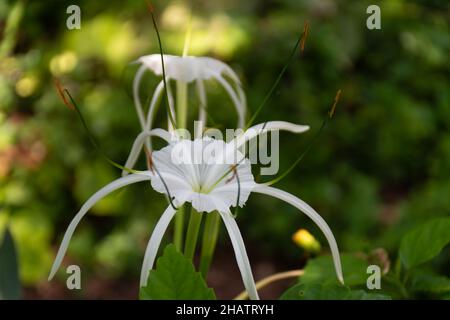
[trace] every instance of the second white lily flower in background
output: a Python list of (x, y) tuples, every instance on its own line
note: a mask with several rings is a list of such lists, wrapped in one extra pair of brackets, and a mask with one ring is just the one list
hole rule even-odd
[[(163, 57), (165, 69), (166, 80), (169, 85), (171, 80), (195, 84), (200, 103), (199, 110), (199, 121), (206, 123), (207, 98), (205, 89), (204, 82), (212, 79), (218, 82), (226, 92), (230, 98), (235, 108), (238, 115), (238, 122), (237, 127), (240, 128), (244, 127), (246, 112), (246, 97), (241, 87), (241, 83), (236, 73), (225, 63), (216, 59), (207, 57), (183, 56), (165, 55)], [(151, 128), (157, 102), (163, 93), (164, 86), (164, 82), (162, 79), (155, 90), (148, 110), (147, 117), (145, 118), (139, 93), (142, 79), (145, 72), (150, 71), (159, 76), (163, 75), (161, 56), (159, 53), (140, 57), (137, 61), (141, 65), (136, 73), (133, 84), (133, 96), (139, 119), (143, 130), (150, 130)], [(169, 103), (173, 109), (174, 98), (168, 84)]]
[[(162, 97), (164, 90), (164, 80), (161, 80), (154, 90), (153, 96), (150, 101), (146, 117), (144, 112), (140, 97), (140, 90), (142, 79), (146, 71), (150, 71), (159, 76), (163, 76), (162, 58), (164, 61), (167, 88), (168, 107), (173, 117), (176, 117), (175, 101), (171, 87), (171, 81), (175, 81), (178, 83), (191, 84), (195, 85), (199, 102), (198, 121), (199, 125), (195, 134), (197, 137), (201, 137), (203, 129), (207, 126), (207, 114), (208, 110), (205, 86), (205, 81), (212, 80), (216, 80), (226, 92), (231, 100), (238, 115), (238, 119), (237, 128), (244, 128), (245, 120), (247, 110), (246, 101), (246, 97), (242, 89), (240, 80), (232, 68), (223, 62), (213, 58), (207, 57), (183, 56), (152, 54), (140, 57), (136, 62), (140, 64), (135, 76), (133, 83), (133, 98), (142, 131), (135, 140), (135, 144), (145, 136), (147, 148), (151, 150), (151, 142), (148, 138), (148, 132), (151, 131), (158, 104)], [(133, 168), (142, 149), (133, 149), (125, 165), (128, 168)], [(173, 131), (173, 125), (168, 118), (168, 131)], [(128, 174), (124, 170), (123, 175)]]

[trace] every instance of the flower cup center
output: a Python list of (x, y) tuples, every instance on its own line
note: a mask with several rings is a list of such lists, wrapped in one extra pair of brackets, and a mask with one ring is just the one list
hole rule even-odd
[(209, 194), (218, 187), (232, 183), (236, 183), (235, 179), (240, 169), (240, 164), (244, 163), (245, 157), (235, 147), (228, 145), (223, 140), (216, 140), (209, 138), (189, 140), (182, 140), (171, 145), (163, 151), (155, 152), (156, 167), (161, 168), (162, 178), (177, 176), (187, 183), (192, 192), (205, 194)]

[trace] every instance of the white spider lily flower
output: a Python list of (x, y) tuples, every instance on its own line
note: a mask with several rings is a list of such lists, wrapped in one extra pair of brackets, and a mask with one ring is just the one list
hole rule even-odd
[[(244, 127), (246, 112), (246, 97), (241, 87), (241, 83), (235, 72), (226, 64), (216, 59), (208, 57), (182, 56), (177, 56), (164, 54), (163, 56), (165, 73), (167, 82), (171, 80), (179, 81), (187, 83), (195, 83), (200, 103), (199, 121), (206, 122), (206, 117), (207, 99), (203, 81), (212, 79), (218, 82), (228, 94), (238, 114), (238, 128)], [(139, 98), (139, 90), (141, 81), (145, 71), (150, 70), (155, 74), (161, 76), (163, 75), (161, 56), (159, 53), (140, 57), (137, 61), (141, 65), (136, 73), (133, 83), (133, 96), (139, 119), (143, 130), (150, 130), (151, 128), (157, 102), (163, 93), (164, 85), (163, 79), (156, 88), (148, 110), (147, 118), (145, 118), (141, 102)], [(173, 95), (168, 91), (172, 114), (174, 114), (173, 107)], [(170, 84), (166, 87), (170, 91)]]
[[(167, 88), (167, 93), (170, 112), (174, 118), (177, 115), (174, 107), (174, 99), (171, 88), (170, 80), (179, 81), (187, 83), (195, 83), (196, 89), (200, 104), (199, 109), (198, 123), (200, 124), (197, 129), (196, 136), (201, 136), (203, 127), (207, 124), (207, 98), (204, 85), (204, 81), (212, 79), (216, 81), (222, 86), (229, 96), (238, 114), (238, 128), (244, 128), (246, 112), (246, 97), (241, 87), (241, 83), (236, 73), (225, 63), (213, 58), (207, 57), (163, 55)], [(163, 72), (161, 54), (153, 54), (140, 57), (136, 62), (141, 65), (136, 73), (133, 83), (133, 97), (139, 121), (141, 125), (142, 131), (136, 138), (125, 167), (129, 168), (133, 168), (141, 151), (143, 145), (142, 141), (145, 142), (147, 149), (152, 150), (151, 140), (148, 139), (148, 132), (151, 131), (158, 103), (162, 97), (164, 90), (164, 79), (156, 87), (148, 108), (147, 116), (145, 117), (139, 93), (143, 75), (147, 71), (151, 71), (158, 76), (162, 76)], [(173, 130), (173, 125), (168, 118), (168, 128), (171, 133)], [(123, 177), (129, 173), (125, 170), (122, 173)], [(140, 146), (138, 149), (134, 146)]]
[[(241, 136), (228, 143), (221, 140), (215, 140), (208, 137), (192, 140), (178, 140), (161, 149), (152, 153), (152, 170), (134, 173), (116, 180), (98, 191), (85, 203), (70, 224), (65, 234), (50, 273), (49, 280), (53, 278), (61, 263), (72, 235), (77, 225), (90, 208), (98, 201), (113, 191), (133, 183), (149, 180), (153, 189), (158, 192), (164, 194), (172, 200), (171, 204), (161, 216), (154, 229), (147, 246), (141, 271), (140, 286), (146, 286), (149, 273), (153, 267), (161, 240), (177, 210), (171, 205), (180, 206), (189, 201), (195, 210), (204, 214), (214, 211), (219, 212), (230, 238), (244, 285), (251, 299), (259, 299), (250, 264), (242, 236), (230, 208), (237, 205), (243, 207), (252, 192), (269, 195), (289, 203), (303, 212), (315, 222), (324, 234), (330, 246), (338, 279), (343, 283), (343, 279), (338, 248), (334, 237), (329, 227), (323, 219), (314, 209), (298, 198), (284, 191), (264, 185), (255, 183), (251, 170), (250, 161), (239, 151), (239, 147), (244, 143), (262, 133), (273, 130), (285, 130), (293, 132), (304, 132), (309, 128), (281, 121), (274, 121), (252, 127)], [(163, 136), (160, 131), (151, 133)]]

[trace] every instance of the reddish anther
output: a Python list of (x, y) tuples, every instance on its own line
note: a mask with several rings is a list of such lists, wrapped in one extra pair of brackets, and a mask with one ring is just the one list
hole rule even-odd
[(151, 2), (150, 1), (146, 1), (148, 10), (152, 15), (154, 12), (154, 8)]
[(63, 89), (61, 84), (57, 78), (55, 78), (54, 81), (55, 86), (60, 97), (63, 102), (66, 106), (72, 110), (76, 110), (75, 109), (73, 105), (73, 104), (68, 101), (64, 92), (65, 89)]
[(302, 52), (304, 51), (305, 43), (308, 35), (309, 27), (309, 23), (307, 20), (304, 25), (304, 27), (302, 35), (300, 47)]
[(334, 103), (329, 113), (329, 117), (332, 118), (335, 112), (336, 107), (340, 99), (341, 94), (342, 90), (340, 89), (339, 89), (336, 94), (335, 98)]
[(154, 167), (152, 157), (152, 152), (145, 147), (144, 149), (145, 151), (147, 161), (147, 165), (150, 170), (151, 170), (154, 175), (155, 171), (154, 173)]
[(237, 168), (236, 170), (237, 165), (232, 165), (230, 169), (232, 172), (233, 170), (233, 175), (228, 179), (227, 179), (225, 183), (229, 183), (230, 182), (236, 177), (237, 173)]

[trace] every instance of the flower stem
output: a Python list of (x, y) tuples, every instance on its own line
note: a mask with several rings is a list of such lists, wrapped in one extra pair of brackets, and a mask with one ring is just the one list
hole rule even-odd
[(202, 219), (202, 214), (198, 212), (193, 208), (191, 208), (191, 210), (189, 222), (187, 231), (186, 238), (184, 253), (187, 258), (191, 260), (193, 259), (195, 252), (198, 236), (199, 231)]
[(179, 129), (186, 129), (187, 117), (188, 92), (188, 87), (186, 82), (182, 81), (177, 81), (176, 83), (177, 111), (177, 124)]
[(184, 205), (179, 208), (179, 209), (175, 216), (174, 238), (174, 244), (178, 251), (182, 252), (183, 241), (184, 213), (185, 209)]
[[(280, 280), (302, 276), (304, 272), (304, 270), (300, 269), (296, 270), (293, 270), (274, 274), (263, 279), (257, 282), (256, 285), (257, 290), (261, 289), (269, 284)], [(248, 299), (248, 295), (247, 291), (243, 291), (237, 296), (232, 300), (243, 300)]]
[[(181, 129), (185, 129), (187, 121), (187, 82), (177, 81), (176, 86), (176, 105), (177, 113), (176, 111), (177, 123), (177, 128)], [(185, 210), (183, 205), (176, 214), (175, 218), (174, 237), (174, 243), (177, 249), (181, 252), (183, 245), (183, 238), (184, 220)]]
[(206, 278), (212, 259), (215, 249), (217, 241), (219, 229), (220, 217), (217, 212), (212, 212), (207, 214), (202, 241), (202, 245), (200, 261), (200, 271), (203, 277)]

